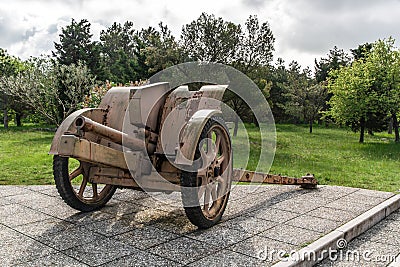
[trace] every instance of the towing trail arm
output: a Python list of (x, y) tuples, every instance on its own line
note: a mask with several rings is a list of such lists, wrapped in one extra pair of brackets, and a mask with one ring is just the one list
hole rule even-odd
[(300, 178), (295, 178), (284, 176), (264, 173), (251, 171), (240, 169), (233, 169), (233, 181), (241, 182), (258, 183), (276, 184), (287, 185), (300, 185), (301, 188), (312, 189), (317, 188), (317, 181), (313, 175), (309, 174)]

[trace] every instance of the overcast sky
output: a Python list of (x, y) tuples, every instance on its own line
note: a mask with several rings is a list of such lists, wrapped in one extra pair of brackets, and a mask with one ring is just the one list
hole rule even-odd
[(128, 1), (116, 0), (38, 0), (34, 1), (26, 0), (14, 0), (10, 1), (0, 0), (0, 47), (7, 49), (9, 53), (24, 59), (42, 54), (49, 54), (54, 47), (53, 41), (57, 41), (61, 28), (69, 24), (72, 18), (78, 20), (85, 18), (91, 22), (94, 39), (98, 39), (99, 33), (115, 21), (123, 23), (127, 20), (133, 21), (138, 29), (150, 26), (156, 27), (160, 20), (167, 24), (177, 38), (179, 37), (182, 26), (198, 18), (201, 12), (211, 13), (233, 22), (243, 24), (249, 15), (256, 14), (261, 22), (268, 21), (276, 39), (275, 47), (274, 60), (281, 56), (287, 63), (295, 59), (303, 66), (314, 67), (314, 59), (324, 57), (333, 46), (348, 50), (366, 42), (371, 42), (391, 36), (395, 38), (398, 47), (400, 39), (400, 0), (247, 0), (221, 0), (182, 1), (176, 0), (160, 1), (132, 0)]

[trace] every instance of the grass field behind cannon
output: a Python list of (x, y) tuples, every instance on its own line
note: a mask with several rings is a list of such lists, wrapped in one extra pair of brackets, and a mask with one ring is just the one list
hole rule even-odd
[[(321, 184), (339, 185), (395, 192), (400, 188), (400, 144), (393, 143), (393, 136), (384, 133), (380, 133), (373, 136), (366, 136), (366, 144), (358, 144), (358, 135), (345, 129), (335, 128), (316, 127), (313, 134), (309, 134), (307, 126), (283, 125), (277, 125), (277, 147), (274, 161), (270, 173), (299, 177), (312, 172)], [(37, 129), (45, 126), (30, 125), (22, 127), (13, 127), (9, 130), (0, 129), (0, 184), (54, 184), (52, 176), (52, 157), (47, 154), (54, 133)], [(254, 127), (248, 125), (251, 146), (253, 151), (259, 150), (258, 133)], [(256, 152), (250, 156), (248, 168), (253, 170), (256, 165)], [(235, 167), (243, 167), (241, 161), (241, 151), (237, 151), (235, 158)], [(245, 140), (243, 133), (239, 131), (239, 136), (234, 140), (235, 146)], [(265, 171), (266, 166), (261, 162), (260, 169)]]

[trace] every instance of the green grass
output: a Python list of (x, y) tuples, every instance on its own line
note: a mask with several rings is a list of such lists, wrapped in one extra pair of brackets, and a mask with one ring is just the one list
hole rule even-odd
[[(313, 134), (309, 134), (307, 126), (283, 125), (277, 125), (277, 145), (275, 157), (270, 172), (272, 173), (298, 177), (310, 173), (314, 174), (320, 184), (339, 185), (394, 192), (400, 189), (400, 144), (393, 143), (393, 136), (384, 133), (380, 133), (373, 136), (366, 136), (366, 141), (363, 145), (358, 143), (358, 135), (345, 129), (335, 128), (316, 127)], [(52, 157), (48, 153), (54, 132), (47, 132), (33, 129), (41, 126), (30, 125), (21, 128), (13, 127), (9, 130), (0, 129), (0, 165), (1, 169), (0, 184), (54, 184), (52, 174)], [(240, 131), (238, 138), (234, 138), (234, 167), (246, 167), (246, 157), (247, 153), (244, 141), (246, 137), (244, 131)], [(251, 154), (247, 168), (254, 169), (257, 165), (258, 154), (260, 150), (260, 143), (259, 134), (254, 127), (247, 125), (251, 147)], [(260, 170), (267, 171), (269, 166), (267, 160), (261, 160)]]
[(54, 133), (45, 131), (35, 130), (35, 128), (44, 128), (48, 126), (28, 125), (29, 126), (19, 127), (11, 126), (9, 131), (0, 127), (0, 184), (22, 184), (26, 185), (39, 184), (54, 184), (52, 174), (52, 157), (47, 154), (50, 148), (50, 146)]
[[(275, 158), (270, 173), (299, 177), (308, 173), (313, 173), (321, 184), (339, 185), (394, 192), (400, 190), (400, 144), (394, 143), (393, 136), (385, 133), (379, 133), (372, 136), (367, 136), (364, 144), (358, 143), (358, 134), (352, 132), (345, 129), (335, 128), (316, 127), (313, 134), (308, 134), (308, 126), (282, 125), (277, 125), (277, 144)], [(250, 139), (252, 151), (259, 151), (259, 144), (256, 140), (256, 129), (252, 127)], [(255, 169), (256, 153), (251, 153), (248, 169)], [(262, 161), (260, 170), (264, 171)], [(234, 163), (235, 167), (242, 167)]]

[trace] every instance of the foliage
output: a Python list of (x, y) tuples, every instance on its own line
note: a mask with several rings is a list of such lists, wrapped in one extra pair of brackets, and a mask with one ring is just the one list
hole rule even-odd
[[(184, 26), (181, 35), (181, 43), (184, 54), (188, 55), (190, 59), (194, 60), (214, 62), (228, 64), (243, 72), (255, 82), (266, 98), (269, 97), (269, 93), (272, 83), (265, 78), (270, 71), (269, 65), (272, 60), (272, 55), (274, 42), (274, 38), (271, 30), (267, 22), (260, 24), (256, 16), (250, 16), (245, 23), (243, 32), (241, 25), (236, 24), (208, 14), (202, 13), (199, 18)], [(230, 106), (243, 121), (258, 123), (247, 104), (233, 92), (227, 91), (224, 96), (224, 102)], [(240, 87), (235, 77), (231, 77), (230, 80), (231, 87)], [(235, 119), (235, 134), (238, 126), (238, 116)]]
[(261, 67), (265, 66), (269, 66), (273, 58), (274, 44), (275, 39), (271, 30), (268, 22), (264, 22), (260, 25), (257, 16), (250, 16), (245, 23), (244, 31), (241, 32), (240, 38), (240, 42), (238, 45), (238, 52), (237, 59), (234, 66), (243, 72), (248, 75), (257, 70)]
[(286, 68), (284, 60), (282, 58), (278, 58), (275, 66), (271, 67), (271, 71), (267, 77), (268, 80), (271, 81), (271, 87), (269, 93), (269, 97), (268, 99), (271, 107), (272, 113), (273, 111), (275, 121), (280, 122), (286, 122), (290, 121), (291, 116), (288, 116), (283, 108), (288, 100), (284, 93), (285, 92), (284, 87), (288, 80), (288, 71)]
[(175, 39), (168, 27), (161, 22), (159, 24), (160, 31), (147, 31), (151, 34), (141, 34), (143, 42), (147, 43), (146, 47), (140, 51), (145, 59), (146, 57), (145, 63), (148, 68), (149, 77), (160, 71), (167, 68), (172, 66), (183, 62), (186, 58), (185, 52), (183, 50)]
[(8, 54), (6, 50), (0, 48), (0, 76), (7, 76), (12, 75), (16, 73), (23, 68), (23, 65), (22, 65), (20, 60), (17, 58)]
[[(365, 43), (351, 50), (352, 58), (344, 50), (334, 46), (325, 57), (315, 61), (315, 72), (297, 70), (287, 67), (283, 59), (279, 58), (273, 66), (272, 62), (275, 39), (267, 21), (260, 22), (257, 16), (251, 15), (242, 25), (225, 20), (212, 14), (202, 13), (198, 18), (182, 27), (180, 39), (174, 37), (167, 25), (161, 22), (154, 28), (136, 29), (133, 21), (127, 21), (122, 24), (115, 22), (106, 29), (100, 32), (100, 41), (93, 41), (90, 22), (84, 19), (79, 21), (72, 19), (70, 24), (63, 28), (53, 53), (55, 64), (53, 73), (57, 81), (52, 88), (57, 88), (57, 96), (62, 103), (54, 103), (58, 110), (57, 119), (58, 123), (71, 109), (83, 106), (96, 106), (106, 91), (104, 86), (92, 87), (92, 81), (77, 87), (85, 88), (78, 95), (81, 102), (77, 107), (68, 92), (72, 90), (66, 87), (71, 81), (62, 70), (61, 66), (85, 66), (90, 81), (95, 76), (101, 85), (107, 80), (115, 81), (117, 84), (128, 85), (147, 79), (159, 71), (182, 62), (195, 60), (216, 62), (230, 65), (246, 74), (260, 89), (270, 105), (276, 122), (308, 122), (312, 128), (313, 120), (320, 119), (320, 112), (330, 109), (329, 105), (337, 100), (329, 101), (334, 94), (334, 90), (326, 91), (328, 73), (333, 72), (328, 81), (333, 85), (337, 72), (352, 65), (351, 60), (369, 63), (371, 67), (368, 71), (377, 75), (370, 84), (371, 100), (376, 94), (380, 100), (363, 105), (369, 107), (364, 117), (365, 122), (351, 118), (345, 122), (337, 117), (331, 117), (332, 112), (325, 112), (325, 118), (351, 126), (353, 130), (359, 130), (362, 126), (371, 134), (375, 131), (381, 131), (387, 126), (389, 114), (393, 122), (396, 135), (398, 137), (398, 127), (397, 116), (399, 112), (398, 66), (389, 62), (395, 57), (393, 44), (382, 47), (380, 56), (376, 44)], [(233, 93), (227, 91), (223, 100), (234, 109), (245, 122), (257, 122), (247, 105)], [(7, 111), (19, 118), (33, 112), (26, 102), (12, 96), (2, 94), (2, 103), (7, 98)], [(0, 75), (5, 73), (5, 52), (0, 49)], [(71, 70), (69, 76), (82, 75)], [(383, 56), (389, 48), (391, 57)], [(236, 81), (233, 77), (230, 81), (232, 86)], [(42, 85), (52, 83), (49, 81), (43, 81)], [(36, 89), (30, 89), (26, 85), (26, 90), (39, 91)], [(389, 71), (383, 66), (391, 66)], [(375, 53), (374, 59), (369, 55)]]
[(85, 19), (83, 19), (78, 22), (72, 19), (71, 24), (62, 29), (62, 33), (59, 35), (60, 39), (60, 43), (54, 43), (55, 50), (57, 50), (53, 52), (53, 55), (57, 60), (60, 65), (69, 65), (74, 64), (76, 65), (80, 62), (85, 65), (94, 73), (98, 73), (100, 66), (100, 51), (97, 43), (91, 41), (92, 35), (90, 31), (91, 24)]
[(184, 26), (183, 25), (181, 36), (182, 47), (192, 60), (230, 64), (237, 58), (237, 49), (240, 42), (241, 29), (240, 25), (237, 25), (231, 22), (225, 21), (220, 17), (216, 19), (215, 15), (210, 15), (206, 13), (202, 13), (198, 19)]
[[(399, 111), (399, 90), (400, 68), (399, 51), (394, 49), (394, 40), (390, 38), (388, 40), (378, 41), (374, 44), (372, 49), (367, 56), (354, 61), (351, 65), (331, 72), (331, 78), (329, 82), (330, 91), (333, 95), (330, 102), (332, 107), (328, 114), (335, 118), (337, 122), (350, 125), (354, 131), (360, 130), (360, 142), (364, 142), (364, 129), (375, 129), (380, 130), (381, 126), (378, 122), (382, 122), (387, 115), (391, 114), (397, 129), (397, 117), (396, 115)], [(396, 134), (396, 141), (398, 141), (398, 134)]]
[[(1, 96), (0, 103), (0, 107), (3, 111), (3, 119), (4, 127), (7, 128), (8, 126), (9, 117), (10, 113), (15, 114), (15, 119), (19, 127), (21, 124), (21, 119), (24, 115), (30, 111), (29, 107), (26, 106), (19, 103), (16, 98), (6, 93), (6, 89), (0, 86), (0, 92)], [(17, 58), (8, 54), (4, 49), (0, 48), (0, 78), (9, 76), (14, 75), (20, 71), (24, 69), (24, 64)]]
[(127, 21), (122, 25), (115, 22), (108, 28), (106, 30), (102, 30), (100, 34), (100, 44), (103, 57), (102, 58), (107, 79), (123, 83), (128, 83), (139, 78), (136, 71), (136, 67), (137, 63), (134, 57), (135, 49), (135, 31), (133, 22)]
[(314, 84), (314, 83), (311, 77), (311, 71), (307, 69), (300, 71), (300, 67), (297, 62), (291, 62), (288, 74), (288, 79), (286, 83), (284, 83), (284, 95), (287, 99), (285, 105), (281, 105), (282, 109), (284, 109), (287, 114), (297, 119), (301, 122), (307, 122), (309, 125), (309, 132), (312, 133), (313, 129), (313, 122), (318, 118), (319, 114), (324, 106), (327, 93), (326, 88), (320, 84)]
[(365, 122), (367, 119), (369, 111), (370, 113), (377, 105), (379, 100), (376, 92), (370, 91), (372, 82), (368, 70), (361, 60), (353, 62), (351, 66), (343, 67), (338, 70), (334, 71), (330, 74), (332, 78), (329, 82), (329, 90), (333, 95), (330, 101), (331, 109), (327, 113), (335, 119), (339, 123), (349, 125), (354, 131), (361, 130), (360, 142), (363, 142), (363, 137), (365, 126)]
[[(19, 102), (27, 105), (46, 118), (49, 123), (60, 124), (63, 119), (76, 110), (79, 103), (82, 102), (84, 96), (88, 89), (93, 86), (94, 79), (89, 72), (88, 68), (80, 63), (67, 66), (63, 65), (59, 65), (47, 58), (34, 58), (25, 63), (27, 68), (13, 75), (1, 78), (0, 82), (6, 93), (16, 98)], [(60, 96), (60, 91), (57, 87), (61, 78), (62, 84), (66, 90)], [(59, 110), (61, 107), (63, 116), (59, 118)]]
[(90, 72), (87, 66), (83, 65), (80, 61), (78, 64), (64, 65), (58, 65), (54, 66), (55, 75), (58, 81), (60, 81), (63, 89), (62, 95), (59, 94), (60, 90), (53, 90), (57, 92), (56, 97), (58, 100), (59, 104), (62, 108), (63, 113), (63, 117), (61, 118), (60, 122), (73, 112), (78, 109), (79, 105), (83, 100), (88, 93), (90, 89), (94, 87), (95, 79)]
[(355, 49), (350, 49), (351, 52), (355, 60), (362, 59), (362, 58), (366, 58), (371, 50), (373, 46), (373, 44), (371, 43), (366, 43), (361, 45), (360, 45)]
[(333, 46), (335, 47), (329, 51), (328, 58), (321, 58), (319, 61), (315, 60), (315, 78), (318, 83), (326, 81), (328, 77), (329, 72), (333, 70), (337, 70), (342, 66), (347, 66), (350, 62), (351, 61), (350, 56), (346, 53), (345, 53), (343, 49), (339, 49), (337, 46)]
[(395, 130), (395, 136), (396, 142), (400, 141), (397, 115), (400, 111), (400, 50), (394, 47), (394, 38), (390, 38), (385, 40), (380, 40), (375, 43), (365, 62), (367, 64), (374, 79), (372, 86), (376, 91), (379, 91), (383, 98), (385, 105), (382, 111), (392, 117), (393, 122), (393, 126)]

